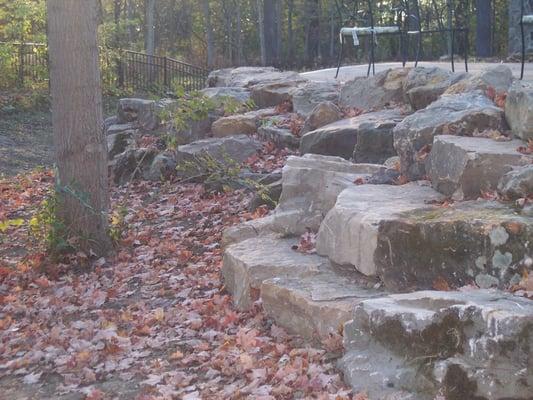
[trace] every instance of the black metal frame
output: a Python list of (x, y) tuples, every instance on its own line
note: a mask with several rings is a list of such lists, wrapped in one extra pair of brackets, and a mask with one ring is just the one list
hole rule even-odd
[(148, 90), (156, 88), (170, 89), (173, 83), (183, 87), (184, 91), (199, 90), (205, 88), (209, 70), (189, 64), (168, 57), (154, 56), (127, 50), (124, 53), (120, 63), (119, 84), (122, 87), (129, 88), (135, 90)]
[[(399, 31), (394, 33), (388, 33), (388, 35), (399, 35), (402, 57), (402, 65), (405, 67), (408, 58), (409, 46), (409, 36), (415, 34), (417, 37), (417, 46), (415, 60), (415, 67), (418, 66), (419, 59), (422, 47), (422, 35), (439, 33), (443, 34), (447, 33), (451, 43), (451, 67), (453, 72), (455, 72), (455, 42), (456, 34), (462, 33), (464, 41), (464, 59), (466, 73), (468, 70), (469, 26), (468, 28), (470, 0), (461, 0), (465, 9), (464, 22), (464, 26), (457, 26), (459, 23), (455, 10), (455, 1), (451, 0), (446, 0), (446, 8), (452, 16), (451, 24), (451, 28), (446, 28), (427, 30), (423, 30), (421, 17), (419, 0), (401, 0), (397, 9), (400, 15), (405, 14), (405, 18), (403, 22), (404, 27), (403, 31), (401, 17), (398, 17)], [(366, 3), (370, 21), (370, 27), (373, 33), (369, 36), (371, 41), (370, 45), (369, 64), (366, 76), (370, 76), (370, 69), (375, 75), (375, 47), (374, 16), (372, 4), (372, 0), (367, 0)], [(341, 47), (339, 53), (336, 75), (337, 79), (342, 62), (344, 47), (344, 38), (341, 34)], [(354, 0), (354, 13), (351, 14), (348, 22), (355, 22), (358, 0)], [(342, 20), (342, 9), (338, 0), (336, 0), (337, 9)], [(411, 19), (416, 22), (415, 30), (409, 30)], [(414, 13), (411, 13), (411, 1), (414, 1)]]
[[(402, 57), (402, 63), (405, 67), (406, 61), (404, 50), (404, 36), (407, 31), (402, 31), (402, 21), (404, 26), (407, 24), (407, 29), (408, 31), (409, 8), (407, 5), (407, 13), (403, 6), (407, 2), (404, 0), (398, 0), (399, 6), (394, 10), (397, 11), (398, 32), (382, 33), (379, 35), (400, 36), (400, 42)], [(366, 3), (369, 20), (367, 24), (371, 30), (370, 39), (369, 60), (367, 72), (367, 76), (369, 76), (371, 69), (375, 76), (375, 46), (376, 32), (373, 30), (376, 28), (372, 4), (372, 0), (367, 0)], [(354, 1), (353, 11), (348, 13), (349, 17), (348, 20), (343, 20), (343, 9), (346, 11), (344, 4), (340, 5), (338, 0), (336, 0), (336, 6), (342, 23), (344, 26), (348, 22), (354, 23), (358, 20), (357, 16), (358, 8), (358, 0)], [(341, 47), (339, 53), (336, 74), (335, 78), (337, 78), (340, 70), (344, 53), (344, 36), (341, 34)], [(408, 17), (403, 22), (401, 17), (406, 12)]]

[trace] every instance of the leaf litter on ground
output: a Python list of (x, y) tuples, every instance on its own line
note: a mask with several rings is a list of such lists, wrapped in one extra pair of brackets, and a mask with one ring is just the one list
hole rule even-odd
[[(7, 379), (16, 379), (14, 392), (22, 398), (44, 390), (51, 399), (70, 393), (77, 393), (89, 400), (118, 398), (126, 390), (130, 399), (280, 399), (306, 398), (342, 400), (354, 398), (334, 366), (334, 361), (323, 356), (328, 350), (306, 346), (300, 338), (290, 335), (267, 318), (258, 303), (251, 312), (240, 312), (233, 308), (231, 298), (223, 289), (220, 273), (223, 251), (220, 246), (222, 232), (227, 227), (264, 215), (267, 210), (251, 214), (247, 209), (251, 194), (241, 191), (219, 194), (208, 194), (199, 184), (151, 183), (142, 181), (130, 183), (128, 187), (112, 188), (112, 205), (126, 207), (125, 226), (116, 253), (106, 258), (94, 259), (80, 253), (54, 263), (49, 260), (43, 247), (31, 238), (26, 224), (7, 228), (0, 241), (0, 387), (7, 385)], [(19, 218), (28, 221), (53, 185), (53, 175), (48, 171), (41, 171), (0, 181), (0, 220)], [(265, 151), (249, 163), (250, 170), (265, 171), (280, 168), (288, 154), (265, 145)], [(314, 252), (314, 234), (310, 232), (300, 241), (300, 251)]]

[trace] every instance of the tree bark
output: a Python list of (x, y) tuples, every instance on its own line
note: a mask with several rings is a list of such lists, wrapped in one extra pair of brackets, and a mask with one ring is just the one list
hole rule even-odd
[(155, 0), (145, 0), (145, 48), (146, 54), (150, 55), (154, 55), (155, 53)]
[(479, 57), (488, 57), (492, 56), (492, 45), (491, 40), (492, 24), (492, 19), (491, 0), (476, 0), (476, 15), (477, 19), (476, 28), (476, 55)]
[(266, 65), (274, 65), (276, 62), (276, 53), (277, 55), (276, 47), (277, 43), (276, 32), (277, 32), (276, 25), (276, 0), (263, 0), (264, 9), (263, 7), (263, 17), (264, 19), (263, 26), (266, 55), (265, 61)]
[(243, 55), (242, 32), (242, 15), (241, 8), (238, 0), (235, 2), (236, 14), (236, 35), (237, 57), (237, 65), (240, 66), (242, 65)]
[(214, 50), (213, 31), (211, 21), (211, 12), (209, 4), (209, 0), (203, 0), (202, 2), (205, 24), (206, 28), (207, 44), (207, 64), (209, 68), (212, 68), (214, 64)]
[(288, 0), (288, 13), (287, 22), (288, 44), (288, 48), (287, 52), (289, 61), (288, 64), (292, 67), (294, 56), (294, 37), (293, 26), (294, 4), (294, 0)]
[(49, 50), (50, 54), (50, 71), (54, 137), (57, 168), (57, 182), (60, 205), (57, 215), (71, 234), (81, 237), (81, 248), (103, 256), (110, 247), (110, 241), (107, 234), (107, 218), (109, 203), (107, 165), (107, 144), (104, 136), (102, 102), (97, 37), (97, 0), (48, 0), (47, 5)]
[(257, 9), (258, 13), (258, 20), (259, 28), (260, 44), (261, 64), (266, 67), (267, 64), (267, 55), (265, 39), (265, 26), (263, 4), (263, 0), (256, 0)]

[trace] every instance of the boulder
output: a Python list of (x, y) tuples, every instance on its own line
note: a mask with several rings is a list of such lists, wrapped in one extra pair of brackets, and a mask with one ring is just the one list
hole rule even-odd
[(107, 138), (108, 158), (111, 160), (119, 154), (124, 152), (134, 144), (133, 131), (124, 131), (122, 132), (108, 135)]
[(533, 139), (533, 84), (522, 81), (516, 81), (509, 90), (505, 106), (505, 115), (508, 123), (512, 130), (514, 135), (527, 141)]
[(208, 77), (207, 82), (208, 87), (246, 87), (250, 84), (262, 79), (269, 79), (282, 73), (278, 69), (271, 67), (240, 67), (238, 68), (232, 68), (216, 70), (211, 72)]
[(417, 67), (410, 70), (404, 83), (403, 90), (407, 100), (413, 109), (417, 110), (425, 108), (430, 104), (437, 100), (448, 88), (462, 77), (462, 74), (456, 74), (452, 72), (435, 67), (428, 68), (424, 67)]
[(221, 118), (220, 118), (212, 124), (211, 130), (214, 137), (223, 137), (237, 135), (251, 135), (257, 131), (257, 119), (255, 116), (247, 114), (240, 114)]
[(263, 79), (256, 83), (250, 86), (251, 93), (251, 97), (257, 107), (263, 108), (276, 106), (286, 101), (292, 101), (293, 93), (297, 87), (306, 83), (308, 81), (295, 72), (281, 72), (273, 79)]
[(184, 164), (187, 162), (196, 162), (199, 156), (206, 155), (212, 157), (220, 162), (224, 162), (229, 159), (238, 163), (242, 162), (257, 152), (261, 148), (261, 144), (257, 141), (243, 135), (221, 138), (213, 138), (200, 140), (186, 145), (178, 146), (176, 153), (176, 158), (177, 164)]
[(476, 74), (467, 74), (461, 79), (447, 89), (445, 94), (457, 94), (478, 91), (485, 93), (489, 88), (493, 88), (498, 93), (506, 93), (513, 82), (513, 75), (511, 70), (508, 66), (502, 65), (486, 68), (488, 69)]
[(515, 167), (501, 178), (498, 187), (498, 191), (505, 197), (509, 199), (513, 199), (526, 198), (533, 195), (533, 164), (520, 167)]
[(364, 282), (356, 282), (326, 269), (318, 274), (299, 278), (293, 278), (277, 277), (263, 281), (261, 288), (261, 298), (263, 307), (268, 316), (274, 320), (276, 324), (283, 327), (293, 334), (297, 334), (310, 341), (329, 339), (331, 335), (343, 331), (344, 324), (351, 319), (354, 307), (363, 300), (381, 295), (379, 291), (367, 287)]
[(213, 101), (217, 107), (224, 106), (225, 103), (229, 102), (233, 102), (237, 104), (244, 105), (250, 101), (250, 92), (248, 89), (239, 87), (210, 87), (200, 91), (203, 95), (207, 97)]
[(254, 196), (250, 202), (249, 208), (252, 212), (256, 210), (262, 206), (266, 206), (270, 209), (274, 209), (279, 201), (281, 195), (282, 189), (282, 183), (281, 179), (271, 183), (266, 184), (257, 191)]
[(426, 173), (424, 163), (435, 136), (445, 134), (452, 134), (462, 136), (472, 136), (475, 131), (481, 132), (488, 129), (504, 130), (506, 126), (502, 110), (494, 105), (492, 101), (485, 96), (477, 93), (467, 93), (460, 95), (445, 95), (435, 102), (407, 117), (394, 128), (394, 146), (401, 160), (401, 171), (408, 179), (415, 180), (424, 177)]
[(133, 123), (135, 127), (148, 131), (156, 130), (160, 124), (160, 119), (158, 114), (164, 109), (175, 103), (175, 100), (169, 99), (162, 99), (158, 101), (135, 98), (124, 98), (119, 100), (118, 111), (118, 119), (121, 124), (129, 123)]
[(260, 289), (262, 282), (270, 278), (283, 277), (295, 277), (300, 278), (318, 273), (329, 266), (327, 259), (314, 255), (303, 254), (291, 249), (298, 241), (294, 239), (282, 239), (266, 236), (246, 240), (227, 247), (223, 258), (222, 275), (226, 289), (232, 294), (235, 306), (240, 310), (249, 310), (252, 306), (254, 301), (259, 299)]
[(346, 380), (350, 383), (355, 392), (366, 392), (370, 398), (383, 399), (434, 399), (439, 396), (452, 400), (475, 399), (498, 400), (506, 399), (529, 400), (533, 389), (533, 372), (529, 366), (533, 361), (529, 348), (533, 340), (533, 334), (530, 328), (533, 323), (533, 302), (506, 293), (484, 290), (469, 290), (460, 292), (445, 292), (427, 291), (370, 299), (360, 302), (355, 308), (352, 321), (346, 325), (344, 336), (345, 355), (339, 364)]
[(111, 125), (119, 125), (120, 123), (118, 116), (115, 116), (117, 115), (106, 118), (104, 121), (104, 129), (107, 131)]
[(265, 141), (269, 141), (273, 143), (279, 148), (283, 148), (298, 149), (300, 144), (300, 138), (292, 134), (291, 130), (284, 128), (279, 128), (273, 125), (269, 125), (265, 124), (258, 129), (258, 137)]
[(345, 188), (354, 186), (354, 181), (366, 178), (382, 169), (384, 166), (369, 164), (354, 164), (341, 158), (308, 154), (301, 157), (289, 157), (283, 169), (282, 192), (278, 206), (273, 216), (274, 220), (278, 219), (283, 222), (277, 224), (283, 234), (300, 234), (305, 232), (307, 228), (316, 231), (324, 217), (335, 204), (337, 197)]
[(303, 155), (309, 153), (338, 156), (348, 159), (354, 157), (357, 162), (382, 163), (388, 158), (396, 154), (393, 145), (393, 129), (403, 118), (399, 110), (384, 110), (360, 115), (356, 117), (341, 120), (305, 134), (301, 140), (300, 151)]
[(515, 166), (533, 163), (533, 157), (527, 156), (517, 151), (522, 142), (517, 140), (502, 142), (487, 138), (478, 138), (443, 135), (435, 137), (432, 150), (427, 160), (426, 169), (434, 188), (438, 191), (457, 200), (474, 199), (480, 197), (483, 191), (488, 192), (495, 190), (501, 178)]
[(123, 132), (127, 132), (132, 133), (136, 131), (136, 129), (135, 124), (131, 123), (127, 123), (123, 124), (118, 124), (110, 125), (106, 130), (106, 134), (108, 135), (112, 135)]
[(341, 192), (335, 204), (328, 213), (320, 227), (317, 238), (317, 253), (326, 256), (336, 264), (352, 266), (356, 270), (365, 275), (370, 276), (378, 276), (378, 268), (376, 264), (375, 255), (377, 251), (380, 227), (383, 222), (390, 219), (399, 219), (400, 214), (410, 210), (428, 207), (427, 202), (440, 200), (444, 197), (427, 185), (420, 185), (416, 182), (401, 186), (379, 185), (351, 185)]
[(312, 81), (299, 86), (292, 94), (294, 111), (295, 112), (304, 117), (308, 117), (316, 106), (321, 103), (327, 102), (331, 102), (335, 104), (339, 101), (340, 89), (339, 85), (335, 82), (320, 82)]
[(133, 149), (127, 150), (116, 157), (112, 167), (112, 171), (114, 182), (118, 185), (122, 185), (130, 182), (131, 180), (143, 177), (145, 172), (148, 171), (153, 161), (157, 154), (157, 150), (152, 148), (142, 148), (138, 149)]
[(177, 145), (182, 145), (206, 138), (210, 132), (213, 124), (217, 117), (214, 113), (210, 113), (207, 115), (197, 119), (190, 119), (178, 130), (171, 125), (167, 128), (168, 132), (176, 138)]
[(315, 130), (324, 126), (335, 122), (342, 119), (343, 115), (341, 111), (334, 103), (328, 101), (317, 104), (305, 121), (304, 125), (301, 131), (302, 135)]
[(176, 175), (176, 168), (177, 164), (173, 154), (168, 152), (159, 154), (154, 158), (150, 166), (143, 175), (145, 179), (154, 181), (167, 180), (172, 176)]
[(365, 110), (371, 110), (384, 108), (404, 101), (404, 93), (403, 88), (405, 84), (407, 76), (410, 70), (409, 68), (403, 68), (399, 69), (389, 69), (369, 78), (363, 77), (359, 77), (352, 81), (347, 82), (341, 89), (340, 98), (340, 106), (346, 108), (353, 107)]
[(377, 246), (374, 256), (377, 274), (383, 281), (388, 289), (395, 291), (404, 291), (445, 287), (456, 288), (475, 283), (481, 287), (495, 287), (503, 289), (519, 282), (524, 271), (531, 270), (530, 256), (533, 239), (533, 217), (519, 213), (513, 206), (491, 201), (466, 201), (447, 207), (429, 207), (409, 210), (394, 218), (382, 220), (379, 226)]

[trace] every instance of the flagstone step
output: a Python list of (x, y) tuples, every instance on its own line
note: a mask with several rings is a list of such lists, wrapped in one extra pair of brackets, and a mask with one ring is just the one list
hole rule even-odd
[(226, 288), (233, 296), (234, 303), (237, 308), (243, 310), (250, 309), (255, 301), (259, 299), (261, 285), (265, 280), (273, 278), (304, 278), (330, 269), (330, 263), (326, 258), (316, 255), (304, 254), (291, 249), (298, 244), (298, 239), (285, 239), (272, 236), (261, 236), (230, 245), (226, 249), (223, 260), (222, 274)]
[(332, 334), (342, 333), (344, 325), (352, 316), (352, 310), (360, 301), (383, 295), (383, 291), (372, 288), (376, 283), (363, 279), (356, 280), (345, 277), (332, 270), (327, 270), (316, 274), (300, 278), (285, 278), (277, 277), (264, 281), (261, 287), (261, 298), (263, 306), (268, 315), (280, 326), (311, 341), (319, 339), (327, 339)]
[(533, 302), (501, 291), (472, 289), (459, 292), (445, 292), (427, 291), (389, 296), (362, 301), (354, 309), (353, 320), (346, 324), (344, 339), (345, 355), (339, 364), (346, 379), (356, 391), (366, 391), (370, 398), (389, 398), (399, 391), (410, 392), (404, 399), (434, 399), (438, 393), (448, 399), (524, 400), (530, 399), (533, 392), (533, 355), (530, 350), (533, 343)]
[(504, 288), (517, 283), (524, 271), (531, 271), (530, 259), (533, 245), (533, 218), (527, 212), (518, 210), (510, 205), (492, 201), (471, 201), (447, 205), (431, 204), (443, 197), (429, 187), (413, 183), (402, 186), (374, 185), (364, 185), (348, 188), (340, 194), (336, 204), (324, 219), (317, 237), (317, 252), (339, 265), (350, 265), (363, 274), (380, 278), (388, 290), (401, 292), (424, 289), (458, 287), (474, 283), (483, 288), (497, 287)]
[(533, 157), (520, 153), (517, 149), (525, 143), (519, 140), (506, 141), (502, 142), (487, 138), (464, 137), (447, 135), (435, 136), (433, 146), (426, 167), (434, 188), (444, 194), (459, 200), (478, 198), (482, 193), (496, 190), (500, 179), (515, 166), (522, 166), (533, 163)]

